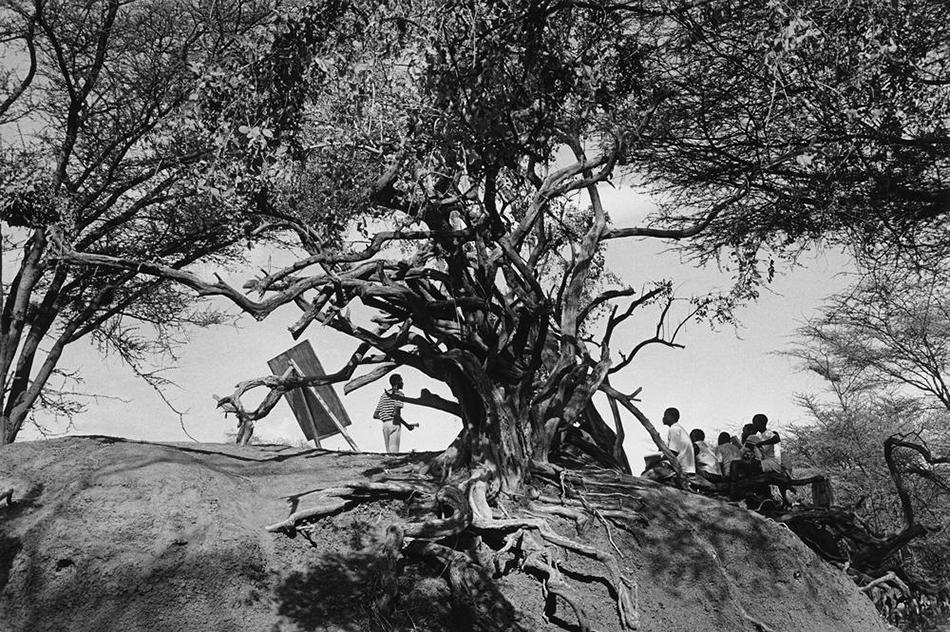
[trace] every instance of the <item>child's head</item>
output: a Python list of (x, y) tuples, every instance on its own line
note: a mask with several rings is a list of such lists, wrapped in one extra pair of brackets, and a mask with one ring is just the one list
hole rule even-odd
[(744, 443), (749, 436), (756, 433), (755, 427), (751, 423), (743, 425), (742, 434), (742, 442)]
[(670, 407), (665, 410), (662, 419), (662, 423), (667, 426), (671, 426), (678, 422), (680, 417), (680, 412), (675, 407)]
[(718, 445), (726, 444), (731, 442), (732, 437), (731, 437), (730, 433), (726, 432), (720, 432), (718, 439)]
[(693, 429), (690, 433), (690, 440), (695, 443), (695, 442), (704, 441), (705, 439), (705, 434), (703, 430), (696, 428), (698, 429)]

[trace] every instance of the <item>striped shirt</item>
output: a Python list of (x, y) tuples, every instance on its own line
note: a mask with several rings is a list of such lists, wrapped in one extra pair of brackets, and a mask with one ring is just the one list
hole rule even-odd
[(384, 391), (379, 400), (376, 410), (375, 416), (385, 423), (393, 423), (397, 413), (403, 406), (403, 402), (393, 399), (392, 395), (397, 394), (402, 395), (401, 391), (395, 389)]

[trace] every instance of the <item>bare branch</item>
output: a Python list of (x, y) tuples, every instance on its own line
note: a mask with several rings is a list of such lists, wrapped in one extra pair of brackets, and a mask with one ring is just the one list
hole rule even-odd
[(908, 440), (908, 435), (898, 434), (887, 438), (884, 443), (884, 456), (893, 481), (900, 500), (906, 530), (912, 529), (916, 523), (912, 500), (904, 482), (899, 465), (895, 459), (894, 454), (895, 448), (905, 448), (918, 453), (929, 465), (950, 464), (950, 457), (935, 457), (925, 444)]
[[(232, 394), (218, 399), (218, 406), (233, 406), (242, 423), (261, 419), (267, 415), (279, 401), (284, 393), (299, 388), (332, 384), (348, 380), (360, 364), (366, 352), (369, 348), (369, 344), (363, 343), (354, 353), (346, 364), (337, 372), (320, 376), (301, 376), (290, 370), (279, 376), (273, 375), (246, 380), (239, 383)], [(269, 388), (268, 393), (254, 411), (248, 413), (240, 399), (246, 392), (259, 387)]]
[(393, 399), (442, 411), (458, 417), (462, 417), (462, 409), (458, 402), (454, 402), (443, 398), (430, 392), (426, 389), (422, 389), (419, 397), (415, 398), (405, 396), (405, 395), (394, 394)]
[(745, 185), (732, 195), (714, 205), (700, 220), (689, 227), (680, 229), (662, 229), (647, 227), (634, 227), (611, 229), (605, 231), (601, 238), (605, 240), (633, 237), (646, 237), (675, 240), (687, 239), (698, 235), (708, 228), (713, 221), (727, 208), (744, 197), (748, 193), (750, 186), (749, 180), (746, 179)]

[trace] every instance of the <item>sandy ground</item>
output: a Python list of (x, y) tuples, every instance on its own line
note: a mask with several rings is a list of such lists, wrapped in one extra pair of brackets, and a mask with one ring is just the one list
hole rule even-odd
[[(14, 506), (0, 508), (0, 631), (246, 631), (468, 630), (471, 626), (451, 607), (447, 584), (431, 570), (407, 566), (400, 579), (400, 600), (393, 614), (382, 618), (371, 605), (377, 590), (371, 545), (388, 523), (413, 510), (401, 503), (374, 504), (323, 522), (312, 546), (304, 539), (266, 533), (264, 526), (286, 517), (289, 508), (280, 496), (419, 463), (425, 456), (339, 453), (277, 446), (234, 446), (214, 444), (157, 444), (88, 436), (0, 447), (0, 489), (15, 487)], [(643, 482), (632, 500), (642, 518), (628, 530), (613, 529), (610, 536), (623, 555), (624, 572), (635, 581), (642, 630), (649, 632), (755, 631), (873, 632), (886, 629), (871, 604), (843, 574), (821, 561), (785, 528), (734, 506)], [(534, 578), (515, 572), (499, 580), (501, 592), (514, 609), (520, 627), (537, 632), (576, 628), (570, 610), (563, 606), (546, 619), (541, 585)], [(562, 570), (571, 579), (597, 630), (617, 630), (616, 608), (597, 565), (576, 555), (566, 555)], [(604, 529), (596, 524), (578, 536), (571, 524), (559, 523), (560, 532), (613, 551)]]

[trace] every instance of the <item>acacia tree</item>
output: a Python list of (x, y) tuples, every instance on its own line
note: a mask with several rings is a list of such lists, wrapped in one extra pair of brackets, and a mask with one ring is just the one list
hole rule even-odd
[[(442, 481), (363, 481), (316, 492), (319, 501), (271, 527), (276, 531), (308, 530), (308, 523), (375, 498), (423, 494), (444, 517), (393, 526), (386, 550), (462, 564), (443, 539), (467, 530), (498, 535), (496, 557), (519, 549), (524, 567), (545, 577), (551, 594), (572, 604), (583, 629), (589, 625), (554, 563), (553, 543), (604, 562), (623, 625), (637, 623), (627, 587), (613, 556), (556, 534), (544, 520), (518, 513), (518, 507), (579, 517), (588, 511), (629, 520), (629, 511), (573, 496), (574, 505), (552, 507), (539, 489), (546, 477), (567, 481), (565, 454), (581, 450), (585, 462), (630, 471), (622, 450), (624, 409), (638, 419), (665, 449), (632, 397), (611, 387), (610, 376), (628, 366), (644, 344), (675, 345), (676, 323), (670, 324), (670, 283), (646, 281), (642, 288), (608, 287), (600, 273), (603, 246), (611, 240), (640, 238), (684, 242), (705, 258), (728, 252), (737, 264), (737, 290), (722, 304), (700, 300), (690, 312), (717, 318), (734, 300), (753, 295), (763, 275), (761, 253), (783, 253), (818, 238), (876, 243), (895, 220), (926, 227), (940, 212), (922, 213), (920, 196), (940, 194), (945, 167), (939, 125), (946, 103), (935, 95), (944, 81), (946, 8), (925, 3), (908, 18), (889, 2), (852, 2), (854, 11), (837, 11), (818, 2), (675, 3), (649, 2), (333, 3), (318, 4), (316, 13), (333, 19), (323, 38), (306, 38), (313, 13), (280, 27), (305, 78), (299, 124), (291, 134), (274, 134), (265, 115), (248, 116), (242, 100), (215, 99), (214, 90), (200, 97), (201, 108), (216, 109), (272, 150), (266, 166), (280, 165), (281, 179), (261, 191), (252, 218), (286, 228), (306, 254), (292, 265), (247, 283), (255, 298), (232, 286), (154, 261), (64, 248), (61, 260), (177, 281), (203, 295), (222, 295), (258, 319), (293, 301), (303, 312), (290, 331), (297, 337), (315, 321), (346, 333), (362, 343), (347, 365), (328, 377), (274, 376), (245, 382), (227, 400), (245, 419), (260, 418), (290, 387), (349, 380), (350, 390), (369, 383), (402, 364), (448, 384), (454, 402), (424, 393), (413, 401), (459, 414), (464, 428), (457, 442), (433, 464)], [(599, 193), (621, 171), (632, 173), (664, 200), (658, 215), (642, 227), (612, 227)], [(650, 304), (659, 307), (660, 323), (641, 345), (613, 357), (609, 347), (615, 328)], [(261, 62), (252, 49), (223, 62), (219, 73), (254, 87)], [(883, 171), (916, 193), (882, 198), (874, 191)], [(920, 168), (909, 174), (892, 173), (904, 160), (894, 149), (910, 143)], [(241, 396), (258, 385), (270, 389), (261, 406), (247, 411)], [(608, 396), (613, 424), (607, 424), (591, 402), (597, 392)], [(856, 216), (854, 209), (866, 203), (875, 212)], [(587, 474), (585, 483), (596, 489), (597, 474)], [(503, 506), (513, 518), (495, 517)]]
[[(610, 228), (597, 188), (607, 181), (632, 140), (649, 125), (663, 96), (627, 84), (616, 98), (600, 94), (622, 80), (623, 66), (636, 55), (633, 39), (619, 50), (611, 35), (626, 22), (623, 15), (596, 18), (597, 11), (582, 9), (536, 14), (500, 5), (479, 16), (456, 14), (429, 32), (416, 25), (407, 34), (391, 26), (420, 16), (386, 8), (367, 19), (357, 11), (340, 18), (340, 32), (363, 31), (367, 34), (352, 45), (335, 40), (310, 52), (314, 75), (305, 131), (313, 141), (292, 150), (300, 153), (292, 185), (273, 191), (266, 218), (290, 227), (309, 255), (286, 269), (255, 281), (251, 288), (272, 296), (258, 303), (222, 283), (203, 283), (191, 274), (146, 262), (66, 252), (68, 261), (125, 268), (178, 280), (206, 294), (222, 294), (256, 317), (266, 317), (276, 306), (295, 300), (305, 313), (291, 329), (296, 336), (317, 319), (364, 342), (348, 369), (331, 379), (349, 377), (357, 364), (382, 361), (383, 356), (364, 357), (372, 346), (389, 361), (412, 366), (449, 384), (458, 403), (435, 402), (461, 413), (466, 435), (453, 467), (488, 464), (502, 489), (521, 488), (531, 460), (543, 462), (582, 417), (589, 447), (599, 461), (616, 466), (624, 460), (620, 443), (589, 403), (599, 389), (630, 410), (630, 399), (610, 388), (607, 376), (630, 363), (636, 348), (614, 367), (608, 353), (611, 332), (637, 308), (661, 301), (661, 325), (646, 343), (675, 344), (663, 329), (671, 301), (670, 283), (598, 291), (595, 286), (604, 241), (624, 237), (682, 239), (699, 229)], [(353, 248), (331, 249), (324, 221), (353, 222), (368, 240)], [(601, 304), (634, 296), (594, 340), (585, 325)], [(376, 330), (358, 326), (345, 310), (354, 299), (379, 312)], [(745, 195), (742, 187), (710, 206), (702, 223)], [(394, 241), (411, 244), (408, 254), (385, 248)], [(589, 210), (571, 198), (575, 192), (586, 192)], [(690, 314), (705, 312), (711, 304), (698, 301)], [(355, 385), (383, 376), (391, 363)], [(260, 416), (280, 393), (275, 391), (255, 416)], [(543, 36), (553, 29), (563, 35), (555, 42)], [(323, 267), (323, 274), (302, 276), (311, 267)], [(282, 382), (293, 388), (303, 382), (292, 378)], [(556, 151), (570, 152), (570, 158), (555, 158)], [(231, 401), (244, 413), (239, 396)]]
[(188, 0), (107, 0), (85, 3), (9, 0), (0, 5), (3, 57), (14, 62), (3, 75), (0, 108), (0, 204), (4, 272), (0, 311), (0, 444), (13, 442), (33, 410), (41, 408), (68, 415), (82, 408), (69, 391), (68, 379), (75, 374), (58, 366), (64, 347), (88, 336), (103, 352), (116, 354), (156, 388), (166, 383), (147, 363), (158, 354), (172, 354), (188, 326), (214, 324), (225, 314), (196, 307), (193, 296), (176, 284), (118, 269), (72, 265), (60, 257), (61, 251), (147, 260), (177, 269), (201, 262), (219, 265), (238, 257), (248, 237), (267, 235), (268, 227), (245, 211), (257, 205), (270, 176), (260, 168), (268, 137), (294, 125), (294, 67), (276, 54), (258, 69), (255, 99), (243, 99), (245, 112), (269, 116), (274, 130), (221, 128), (226, 107), (245, 86), (232, 85), (230, 78), (210, 71), (223, 57), (264, 42), (279, 54), (282, 45), (273, 11), (284, 3), (250, 0), (221, 5)]
[(915, 589), (933, 593), (947, 587), (938, 579), (946, 575), (947, 546), (945, 533), (948, 485), (946, 461), (948, 399), (946, 387), (948, 346), (946, 285), (942, 275), (930, 269), (894, 268), (888, 263), (865, 271), (853, 288), (830, 299), (820, 315), (799, 330), (801, 343), (789, 354), (799, 359), (803, 367), (825, 378), (832, 401), (815, 395), (801, 395), (801, 401), (814, 423), (797, 430), (789, 443), (800, 464), (818, 467), (833, 476), (840, 504), (851, 507), (877, 534), (888, 534), (898, 543), (912, 541), (907, 553), (896, 557), (898, 546), (876, 560), (879, 577), (890, 571)]
[(885, 392), (903, 388), (927, 398), (931, 405), (950, 412), (950, 391), (947, 381), (950, 370), (950, 292), (943, 269), (916, 269), (887, 263), (865, 270), (852, 288), (829, 299), (819, 314), (798, 331), (802, 343), (791, 354), (831, 383), (841, 399), (862, 391)]

